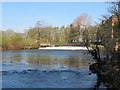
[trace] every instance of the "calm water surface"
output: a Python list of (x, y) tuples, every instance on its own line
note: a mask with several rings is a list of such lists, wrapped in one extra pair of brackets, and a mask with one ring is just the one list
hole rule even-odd
[(94, 74), (88, 74), (90, 73), (89, 68), (89, 63), (93, 63), (94, 61), (88, 51), (84, 51), (80, 50), (76, 51), (58, 50), (40, 50), (37, 49), (33, 50), (15, 50), (3, 51), (2, 56), (2, 60), (3, 82), (2, 81), (3, 87), (8, 88), (44, 88), (48, 87), (57, 88), (93, 88), (96, 82), (96, 75)]

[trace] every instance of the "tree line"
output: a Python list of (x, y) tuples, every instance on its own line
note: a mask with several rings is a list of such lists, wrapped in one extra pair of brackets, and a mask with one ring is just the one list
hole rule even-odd
[(1, 34), (2, 32), (2, 44), (0, 46), (4, 49), (21, 49), (29, 47), (34, 48), (38, 48), (41, 43), (49, 43), (57, 45), (61, 45), (78, 44), (84, 45), (86, 43), (94, 41), (96, 36), (96, 30), (95, 26), (92, 26), (91, 17), (87, 14), (83, 14), (79, 16), (70, 24), (71, 25), (58, 27), (48, 26), (44, 25), (42, 22), (38, 21), (35, 26), (28, 29), (23, 33), (17, 33), (10, 29), (6, 31), (0, 31)]
[[(1, 34), (2, 32), (2, 36), (1, 40), (2, 42), (0, 45), (1, 48), (4, 49), (21, 49), (29, 47), (36, 48), (38, 48), (41, 43), (48, 43), (60, 45), (64, 45), (75, 44), (75, 46), (78, 42), (81, 45), (99, 44), (101, 44), (106, 48), (108, 52), (113, 52), (115, 51), (116, 43), (120, 41), (120, 21), (119, 12), (120, 10), (118, 10), (117, 6), (114, 6), (110, 8), (109, 12), (110, 12), (115, 15), (110, 16), (112, 17), (107, 17), (103, 18), (103, 22), (102, 20), (101, 23), (96, 25), (92, 25), (92, 21), (90, 16), (87, 14), (82, 14), (75, 19), (72, 23), (67, 26), (63, 26), (59, 27), (57, 26), (55, 27), (51, 26), (47, 26), (43, 23), (39, 21), (37, 22), (35, 26), (28, 29), (23, 33), (17, 33), (12, 30), (2, 31), (0, 31)], [(112, 25), (112, 18), (115, 18), (113, 17), (117, 18), (117, 21), (113, 23), (115, 25)], [(118, 5), (120, 3), (113, 3), (114, 5)], [(104, 25), (104, 20), (106, 20)]]

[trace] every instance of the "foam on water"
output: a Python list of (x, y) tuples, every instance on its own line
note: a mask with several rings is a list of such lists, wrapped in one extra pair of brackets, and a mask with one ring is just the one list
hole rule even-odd
[[(85, 47), (81, 47), (69, 46), (61, 46), (57, 47), (49, 47), (41, 48), (41, 47), (38, 49), (45, 50), (89, 50)], [(93, 49), (91, 48), (89, 47), (89, 49)]]

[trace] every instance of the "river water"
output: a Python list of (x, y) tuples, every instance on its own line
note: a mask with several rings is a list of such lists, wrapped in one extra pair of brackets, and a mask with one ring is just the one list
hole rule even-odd
[(94, 62), (91, 55), (89, 54), (87, 50), (43, 50), (36, 49), (32, 50), (13, 50), (3, 51), (2, 54), (2, 87), (5, 88), (93, 88), (96, 83), (97, 79), (97, 78), (96, 74), (91, 74), (91, 72), (89, 70), (89, 65)]

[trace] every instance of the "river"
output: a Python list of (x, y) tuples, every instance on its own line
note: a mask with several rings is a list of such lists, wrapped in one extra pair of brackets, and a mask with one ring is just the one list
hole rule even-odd
[(94, 63), (95, 62), (92, 58), (92, 57), (87, 50), (44, 50), (34, 49), (32, 50), (11, 50), (3, 51), (2, 54), (2, 87), (5, 88), (93, 88), (96, 83), (97, 79), (97, 78), (96, 74), (92, 74), (89, 69), (89, 67), (90, 63)]

